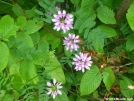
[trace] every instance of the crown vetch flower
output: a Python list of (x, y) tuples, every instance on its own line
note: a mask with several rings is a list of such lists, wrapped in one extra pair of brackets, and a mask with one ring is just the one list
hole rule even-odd
[(58, 14), (54, 14), (53, 17), (54, 15), (54, 19), (52, 19), (52, 23), (53, 21), (55, 26), (54, 27), (55, 30), (60, 31), (58, 30), (63, 30), (64, 34), (65, 33), (69, 30), (73, 28), (73, 15), (69, 14), (68, 13), (67, 15), (65, 10), (62, 11), (60, 10), (59, 9)]
[(76, 71), (78, 71), (82, 70), (82, 72), (85, 72), (85, 69), (90, 70), (90, 67), (92, 63), (91, 58), (92, 57), (87, 55), (89, 54), (85, 53), (79, 53), (79, 55), (76, 54), (74, 59), (73, 57), (74, 62), (71, 63), (74, 65), (76, 65), (75, 68)]
[(69, 32), (69, 36), (64, 38), (63, 43), (63, 45), (65, 45), (66, 50), (70, 50), (72, 52), (74, 49), (76, 52), (79, 47), (78, 43), (81, 41), (77, 38), (79, 38), (78, 34), (76, 37), (75, 34), (70, 34)]
[(54, 78), (52, 83), (48, 82), (47, 83), (48, 89), (47, 87), (48, 93), (47, 94), (52, 96), (54, 99), (59, 93), (61, 96), (62, 92), (59, 90), (62, 88), (61, 83), (55, 81), (57, 80), (55, 79)]

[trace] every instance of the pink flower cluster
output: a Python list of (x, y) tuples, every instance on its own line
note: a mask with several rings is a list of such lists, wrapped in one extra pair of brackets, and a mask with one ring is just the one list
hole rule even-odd
[(73, 57), (74, 62), (71, 63), (74, 65), (75, 65), (75, 70), (78, 71), (82, 70), (82, 72), (85, 72), (85, 69), (90, 70), (90, 67), (92, 63), (91, 58), (90, 56), (89, 58), (87, 53), (79, 53), (79, 55), (76, 54), (74, 59)]
[(62, 30), (65, 34), (68, 30), (73, 29), (73, 15), (69, 14), (68, 13), (67, 15), (65, 10), (61, 11), (59, 9), (58, 14), (54, 14), (53, 17), (54, 15), (54, 19), (52, 19), (52, 23), (53, 21), (55, 26), (54, 25), (54, 29), (58, 31), (61, 30)]
[(79, 36), (75, 36), (75, 34), (69, 34), (69, 36), (67, 38), (66, 36), (63, 42), (64, 42), (63, 46), (64, 44), (66, 48), (66, 50), (70, 50), (72, 53), (73, 50), (77, 51), (79, 47), (78, 43), (80, 42), (79, 38), (78, 40)]

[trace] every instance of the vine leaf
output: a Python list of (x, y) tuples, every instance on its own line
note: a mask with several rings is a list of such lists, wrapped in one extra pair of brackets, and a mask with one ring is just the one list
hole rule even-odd
[(14, 22), (13, 17), (12, 19), (9, 15), (5, 15), (5, 16), (1, 18), (0, 23), (0, 38), (5, 41), (8, 41), (8, 38), (11, 36), (15, 36), (16, 35), (16, 31), (20, 28), (14, 24)]
[(98, 67), (96, 66), (92, 66), (91, 70), (87, 71), (83, 76), (80, 84), (80, 89), (81, 95), (87, 95), (91, 93), (96, 90), (99, 86), (101, 82), (102, 78), (102, 76), (100, 72)]
[(8, 62), (9, 52), (9, 50), (7, 46), (4, 42), (0, 42), (0, 58), (1, 56), (0, 63), (0, 72), (1, 72), (5, 69)]
[(101, 22), (105, 23), (106, 24), (116, 24), (116, 21), (114, 16), (115, 16), (114, 12), (106, 6), (104, 5), (97, 8), (97, 16)]

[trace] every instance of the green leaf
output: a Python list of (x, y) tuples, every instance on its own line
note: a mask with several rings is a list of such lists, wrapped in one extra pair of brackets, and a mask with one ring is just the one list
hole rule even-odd
[(0, 38), (5, 41), (8, 41), (8, 38), (11, 36), (15, 36), (16, 34), (16, 30), (17, 32), (18, 28), (14, 23), (13, 17), (12, 19), (9, 15), (5, 15), (5, 16), (1, 18), (0, 23)]
[(121, 89), (122, 94), (127, 98), (133, 97), (134, 93), (134, 90), (128, 88), (128, 86), (132, 85), (132, 84), (128, 78), (123, 78), (123, 80), (121, 80), (119, 84)]
[(61, 65), (55, 56), (53, 52), (51, 52), (50, 51), (49, 56), (50, 59), (46, 62), (45, 69), (47, 73), (47, 74), (51, 76), (51, 78), (55, 78), (58, 82), (62, 82), (64, 85), (65, 81), (65, 76), (62, 68)]
[(79, 97), (78, 96), (76, 101), (89, 101), (85, 98)]
[(126, 15), (127, 19), (128, 22), (132, 30), (134, 31), (134, 12), (133, 14), (134, 10), (134, 0), (133, 0), (128, 10)]
[(40, 15), (44, 15), (43, 12), (37, 9), (33, 10), (38, 14)]
[(105, 23), (106, 24), (116, 24), (116, 21), (114, 16), (115, 16), (114, 12), (106, 6), (104, 5), (97, 8), (97, 16), (101, 22)]
[(67, 50), (64, 48), (65, 55), (68, 57), (70, 57), (72, 55), (72, 51), (71, 53), (69, 50)]
[(41, 40), (38, 45), (38, 49), (42, 51), (43, 54), (48, 54), (49, 50), (49, 44), (45, 41), (47, 40)]
[(63, 91), (62, 90), (62, 95), (60, 95), (58, 94), (54, 100), (55, 101), (69, 101), (69, 100), (66, 93)]
[(81, 95), (87, 95), (91, 93), (96, 90), (99, 86), (101, 82), (102, 78), (102, 76), (98, 67), (96, 66), (92, 66), (91, 70), (87, 71), (83, 76), (80, 84), (80, 89)]
[(15, 14), (15, 15), (20, 16), (24, 15), (23, 14), (22, 11), (23, 11), (21, 7), (18, 5), (17, 4), (17, 8), (14, 4), (12, 7), (12, 9)]
[(81, 3), (81, 7), (84, 11), (89, 13), (89, 14), (93, 11), (94, 1), (95, 0), (82, 0)]
[(19, 67), (20, 67), (19, 63), (15, 63), (11, 65), (9, 69), (10, 75), (17, 74), (19, 74)]
[(107, 90), (110, 91), (111, 87), (113, 84), (115, 80), (115, 76), (111, 68), (107, 67), (109, 68), (105, 68), (102, 74), (103, 74), (103, 81), (105, 85)]
[(105, 33), (107, 36), (107, 38), (113, 37), (117, 35), (116, 31), (112, 28), (105, 25), (101, 25), (96, 28), (99, 28), (101, 29), (101, 32)]
[(37, 84), (38, 82), (38, 76), (37, 71), (35, 67), (35, 66), (32, 61), (28, 60), (24, 60), (20, 62), (20, 67), (19, 71), (21, 76), (21, 78), (27, 82), (28, 81), (33, 81), (34, 84)]
[(0, 42), (0, 58), (1, 56), (0, 63), (0, 72), (2, 72), (6, 67), (8, 62), (9, 54), (9, 50), (7, 46), (4, 42)]
[(78, 6), (78, 5), (80, 1), (81, 0), (71, 0), (71, 1), (74, 5)]
[(29, 20), (21, 29), (22, 32), (26, 34), (31, 34), (37, 32), (41, 27), (42, 29), (43, 23), (35, 20), (34, 20)]
[(33, 47), (33, 45), (34, 47), (33, 42), (30, 36), (26, 34), (19, 33), (17, 36), (16, 41), (16, 43), (21, 43), (18, 47), (19, 49), (25, 47)]
[(37, 45), (38, 44), (40, 40), (40, 36), (39, 32), (34, 32), (36, 33), (30, 34), (30, 38), (31, 37), (34, 44), (35, 45)]
[(133, 46), (134, 40), (134, 36), (130, 35), (127, 37), (126, 46), (126, 50), (128, 51), (132, 51), (134, 48), (134, 44)]

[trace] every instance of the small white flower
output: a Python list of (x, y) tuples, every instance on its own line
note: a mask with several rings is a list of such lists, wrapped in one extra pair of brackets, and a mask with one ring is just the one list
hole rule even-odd
[(54, 100), (54, 98), (59, 94), (61, 95), (63, 93), (59, 90), (62, 88), (61, 83), (55, 81), (57, 80), (55, 79), (54, 78), (52, 83), (48, 82), (47, 83), (46, 85), (48, 86), (47, 90), (48, 90), (47, 94), (52, 96)]

